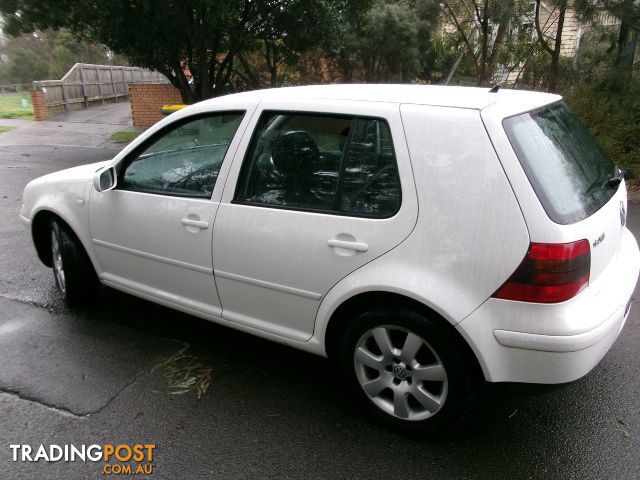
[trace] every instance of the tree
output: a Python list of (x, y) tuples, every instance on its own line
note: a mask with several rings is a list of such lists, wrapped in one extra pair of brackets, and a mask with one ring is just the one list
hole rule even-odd
[(443, 5), (444, 14), (457, 31), (463, 42), (467, 53), (472, 59), (476, 74), (477, 85), (484, 85), (490, 82), (496, 70), (506, 37), (509, 32), (509, 26), (518, 19), (519, 5), (519, 0), (444, 0)]
[(339, 17), (341, 12), (347, 2), (333, 1), (279, 1), (280, 8), (274, 8), (274, 2), (258, 2), (255, 7), (255, 14), (250, 22), (251, 39), (237, 55), (239, 65), (234, 69), (249, 87), (257, 88), (281, 86), (287, 79), (298, 78), (295, 71), (303, 53), (319, 46), (331, 32), (335, 25), (335, 19)]
[(35, 80), (54, 79), (60, 79), (76, 62), (104, 64), (111, 63), (113, 55), (103, 46), (82, 38), (76, 38), (66, 29), (38, 31), (13, 37), (9, 36), (2, 39), (0, 46), (0, 56), (4, 64), (0, 73), (3, 83), (29, 83)]
[(108, 64), (110, 59), (108, 49), (87, 39), (79, 39), (75, 37), (66, 29), (60, 29), (53, 37), (51, 55), (48, 62), (48, 78), (55, 79), (61, 79), (75, 63)]
[[(247, 53), (265, 52), (266, 63), (273, 79), (268, 83), (277, 83), (277, 66), (283, 59), (290, 43), (309, 32), (315, 33), (331, 17), (327, 15), (327, 8), (347, 4), (348, 0), (323, 0), (315, 2), (300, 0), (241, 0), (232, 2), (220, 0), (113, 0), (109, 2), (62, 0), (51, 2), (47, 0), (0, 0), (0, 10), (6, 16), (8, 33), (29, 32), (37, 29), (67, 27), (76, 35), (84, 35), (106, 46), (114, 52), (126, 56), (132, 64), (156, 70), (163, 74), (180, 90), (184, 102), (189, 103), (224, 93), (235, 72), (243, 72), (247, 79), (255, 73), (246, 59)], [(192, 74), (193, 86), (188, 79), (188, 73)], [(263, 85), (260, 80), (254, 84)]]
[[(541, 0), (536, 0), (535, 13), (535, 26), (539, 41), (544, 50), (549, 53), (551, 57), (551, 61), (549, 65), (547, 79), (547, 90), (555, 93), (557, 86), (559, 62), (561, 53), (562, 35), (567, 6), (567, 0), (556, 0), (553, 4), (553, 9), (549, 15), (543, 27), (541, 25)], [(553, 48), (549, 45), (546, 32), (551, 25), (555, 25), (555, 34), (553, 37)]]
[(636, 0), (609, 0), (605, 2), (605, 8), (614, 15), (619, 18), (621, 22), (618, 37), (616, 55), (616, 66), (619, 67), (622, 73), (630, 76), (633, 68), (638, 37), (638, 33), (640, 30), (640, 1)]
[(8, 64), (4, 74), (12, 83), (25, 84), (32, 82), (35, 79), (41, 79), (46, 78), (48, 71), (47, 64), (42, 62), (41, 58), (32, 51), (25, 48), (17, 48), (14, 52), (11, 62)]
[(25, 84), (37, 79), (43, 79), (47, 77), (48, 73), (48, 63), (47, 61), (51, 54), (51, 42), (48, 33), (42, 32), (33, 34), (19, 36), (15, 38), (11, 37), (3, 39), (0, 49), (0, 56), (3, 64), (0, 70), (1, 83), (6, 83)]
[(429, 56), (430, 50), (431, 33), (439, 21), (439, 9), (437, 0), (375, 0), (371, 2), (362, 2), (357, 9), (346, 10), (335, 20), (332, 30), (333, 36), (324, 46), (326, 51), (338, 63), (346, 81), (363, 80), (370, 82), (409, 81), (416, 77), (428, 76), (430, 66), (433, 62)]

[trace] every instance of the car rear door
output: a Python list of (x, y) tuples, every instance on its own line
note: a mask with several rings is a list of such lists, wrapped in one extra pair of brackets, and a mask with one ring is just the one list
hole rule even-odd
[(417, 219), (417, 204), (414, 184), (397, 104), (356, 102), (316, 101), (311, 100), (292, 103), (271, 100), (261, 103), (242, 142), (232, 166), (215, 222), (213, 246), (214, 269), (224, 319), (301, 342), (311, 337), (317, 310), (323, 296), (339, 281), (350, 273), (393, 248), (409, 235)]

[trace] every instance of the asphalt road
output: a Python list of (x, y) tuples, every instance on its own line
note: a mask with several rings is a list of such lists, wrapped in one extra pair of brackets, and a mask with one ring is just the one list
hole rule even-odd
[[(94, 308), (68, 310), (58, 299), (51, 271), (39, 263), (18, 217), (22, 189), (30, 179), (60, 169), (110, 158), (117, 147), (104, 142), (100, 148), (36, 145), (11, 146), (0, 138), (0, 391), (0, 479), (102, 478), (100, 465), (92, 463), (24, 463), (11, 461), (10, 444), (51, 444), (156, 443), (153, 478), (294, 479), (526, 478), (633, 479), (640, 478), (640, 307), (636, 289), (631, 315), (620, 339), (598, 367), (582, 380), (559, 387), (502, 385), (486, 390), (476, 421), (464, 432), (438, 440), (403, 437), (372, 424), (347, 398), (326, 360), (184, 315), (105, 288)], [(194, 356), (212, 372), (211, 386), (199, 401), (194, 393), (171, 395), (162, 364), (179, 352)], [(629, 208), (629, 228), (640, 235), (640, 204), (632, 203)]]

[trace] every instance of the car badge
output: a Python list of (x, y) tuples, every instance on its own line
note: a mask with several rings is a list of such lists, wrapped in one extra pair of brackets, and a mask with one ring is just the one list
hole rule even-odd
[(626, 222), (626, 218), (627, 216), (625, 207), (623, 201), (620, 201), (620, 217), (621, 225), (624, 226), (625, 226)]

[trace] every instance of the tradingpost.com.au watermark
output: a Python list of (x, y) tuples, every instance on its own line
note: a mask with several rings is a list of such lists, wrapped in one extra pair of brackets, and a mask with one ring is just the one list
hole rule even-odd
[(59, 445), (53, 444), (47, 446), (40, 444), (38, 448), (23, 444), (11, 444), (10, 447), (13, 462), (48, 462), (52, 463), (61, 462), (102, 462), (102, 474), (107, 475), (151, 475), (155, 467), (153, 463), (155, 444), (121, 444), (117, 445), (111, 444), (76, 445), (70, 444)]

